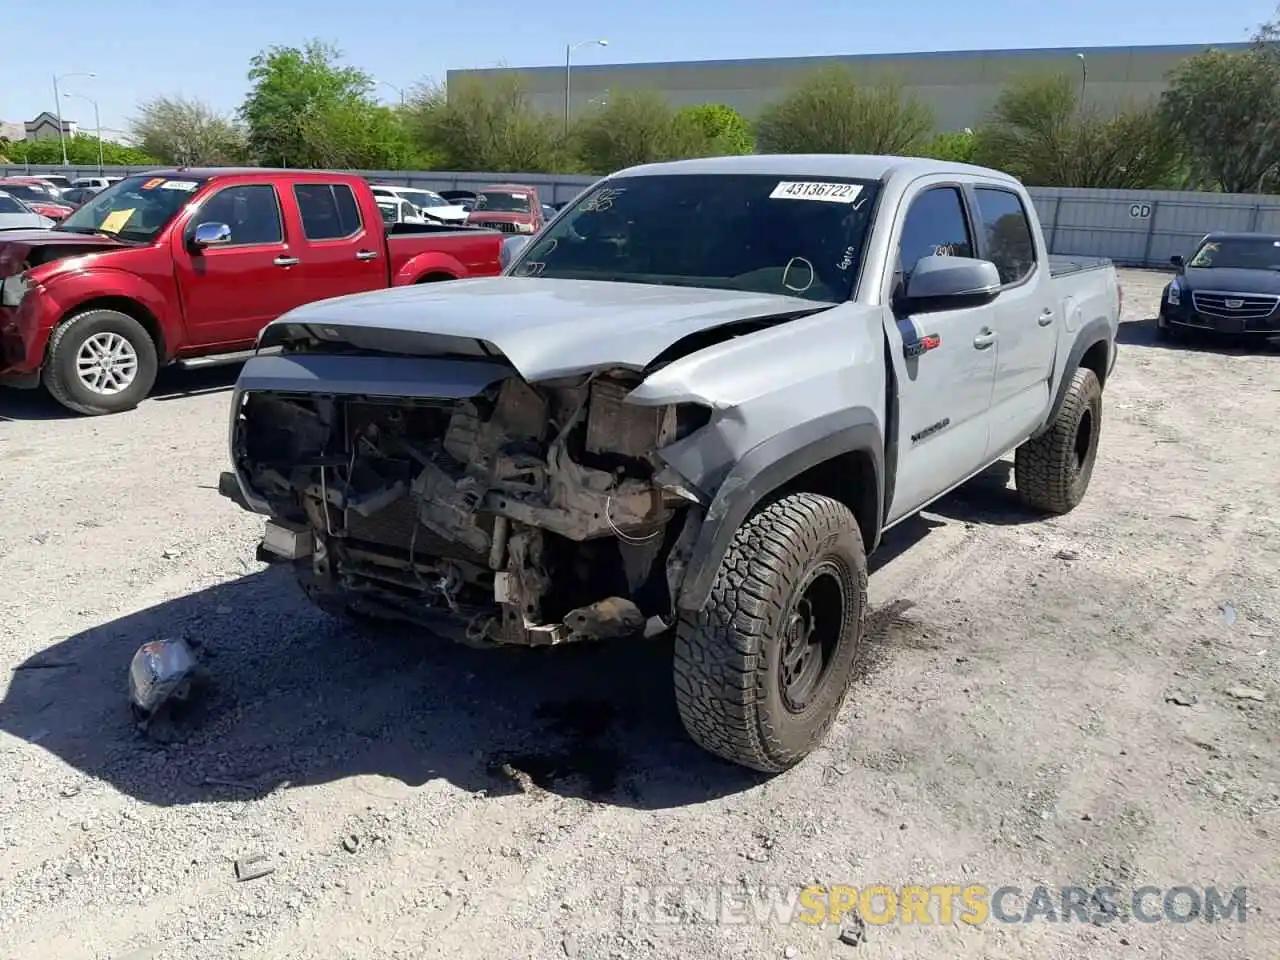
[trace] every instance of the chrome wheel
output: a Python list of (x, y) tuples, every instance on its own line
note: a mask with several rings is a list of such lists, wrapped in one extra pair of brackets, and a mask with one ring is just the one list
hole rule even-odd
[(101, 332), (88, 337), (76, 353), (76, 369), (79, 379), (89, 390), (102, 395), (118, 394), (128, 388), (137, 376), (139, 361), (136, 349), (128, 339), (115, 332)]

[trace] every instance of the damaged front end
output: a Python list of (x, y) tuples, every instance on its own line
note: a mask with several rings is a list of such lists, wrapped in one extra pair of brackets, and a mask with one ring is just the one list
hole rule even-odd
[[(441, 358), (308, 357), (304, 355), (250, 361), (310, 367), (310, 389), (299, 389), (284, 380), (242, 378), (233, 410), (231, 446), (238, 479), (226, 493), (271, 516), (262, 550), (293, 563), (308, 594), (323, 608), (411, 621), (472, 645), (543, 645), (660, 631), (670, 624), (673, 599), (701, 514), (703, 495), (666, 469), (657, 451), (707, 424), (711, 410), (695, 404), (648, 407), (623, 402), (641, 376), (615, 369), (533, 386), (498, 362)], [(374, 393), (359, 369), (378, 363), (383, 386)], [(390, 395), (386, 370), (397, 363), (399, 395)]]

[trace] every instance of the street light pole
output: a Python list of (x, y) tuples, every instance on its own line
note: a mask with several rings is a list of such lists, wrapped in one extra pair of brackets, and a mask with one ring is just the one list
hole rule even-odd
[(65, 92), (61, 95), (65, 98), (77, 97), (88, 101), (93, 106), (94, 112), (96, 134), (98, 143), (98, 171), (100, 177), (104, 174), (104, 157), (102, 131), (100, 120), (99, 104), (96, 100), (87, 96)]
[(1085, 94), (1087, 82), (1087, 61), (1084, 53), (1078, 53), (1077, 56), (1081, 64), (1080, 106), (1083, 111)]
[(603, 47), (608, 46), (608, 41), (604, 39), (582, 41), (574, 44), (567, 44), (565, 50), (565, 86), (564, 109), (564, 134), (568, 136), (570, 125), (571, 72), (571, 56), (573, 51), (580, 47), (594, 44)]
[(59, 80), (76, 77), (96, 78), (96, 73), (75, 72), (62, 75), (53, 74), (53, 85), (55, 96), (55, 105), (62, 159), (62, 165), (65, 167), (69, 165), (68, 157), (66, 148), (64, 126), (61, 111), (61, 97), (59, 91)]

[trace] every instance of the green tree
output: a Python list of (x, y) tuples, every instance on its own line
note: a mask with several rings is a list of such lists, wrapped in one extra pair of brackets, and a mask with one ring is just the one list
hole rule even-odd
[(1251, 50), (1236, 52), (1209, 50), (1186, 59), (1169, 74), (1169, 86), (1160, 97), (1159, 113), (1167, 133), (1178, 140), (1186, 154), (1192, 179), (1199, 186), (1227, 192), (1268, 192), (1280, 190), (1280, 26), (1273, 22), (1260, 26)]
[[(239, 112), (247, 127), (249, 155), (260, 164), (274, 166), (316, 166), (320, 157), (335, 152), (327, 140), (337, 134), (325, 128), (325, 118), (339, 122), (344, 136), (350, 137), (353, 121), (363, 110), (370, 126), (389, 134), (393, 128), (379, 119), (378, 106), (372, 97), (373, 81), (365, 72), (340, 63), (341, 53), (333, 46), (314, 39), (301, 48), (273, 46), (252, 58), (248, 78), (252, 86)], [(383, 167), (403, 148), (404, 137), (382, 144), (382, 155), (373, 150), (374, 166)], [(376, 144), (364, 143), (359, 152), (366, 155)]]
[(572, 131), (572, 144), (583, 167), (592, 173), (607, 174), (633, 165), (713, 154), (711, 143), (697, 123), (677, 121), (675, 113), (662, 95), (652, 90), (623, 91), (612, 90), (604, 104), (591, 110), (579, 118)]
[(894, 80), (886, 79), (869, 86), (860, 85), (850, 68), (838, 65), (821, 69), (806, 78), (779, 101), (766, 107), (756, 125), (757, 148), (763, 153), (856, 153), (894, 155), (909, 154), (918, 150), (933, 130), (932, 111), (915, 96), (909, 94)]
[(456, 83), (447, 92), (443, 85), (424, 84), (414, 92), (404, 113), (408, 133), (417, 150), (433, 168), (462, 171), (527, 172), (568, 172), (573, 167), (555, 119), (532, 108), (518, 77), (508, 76), (491, 81), (468, 79)]
[(973, 163), (975, 158), (976, 136), (972, 131), (967, 130), (962, 132), (946, 132), (937, 134), (920, 148), (918, 155), (934, 159), (952, 162)]
[[(20, 141), (10, 144), (4, 151), (12, 164), (60, 165), (62, 160), (62, 145), (57, 138), (48, 140)], [(162, 161), (138, 148), (104, 140), (102, 146), (102, 158), (105, 166), (141, 166), (156, 165)], [(97, 136), (79, 133), (66, 139), (67, 160), (74, 165), (97, 166), (99, 159), (99, 146)]]
[(1126, 107), (1111, 115), (1080, 106), (1075, 78), (1064, 75), (1028, 75), (1003, 88), (988, 120), (976, 131), (974, 161), (1012, 174), (1030, 186), (1052, 186), (1125, 189), (1148, 189), (1176, 185), (1183, 165), (1177, 143), (1161, 133), (1161, 123), (1153, 108)]
[(673, 121), (679, 126), (689, 128), (706, 141), (710, 153), (717, 155), (740, 155), (752, 153), (755, 148), (755, 138), (750, 124), (736, 109), (724, 104), (709, 103), (687, 106), (676, 111)]
[(194, 166), (244, 163), (247, 149), (244, 129), (233, 120), (220, 114), (202, 102), (178, 97), (158, 97), (140, 104), (138, 116), (131, 121), (131, 130), (141, 150), (163, 162)]
[(333, 104), (314, 106), (303, 115), (299, 127), (304, 147), (300, 165), (311, 167), (349, 169), (409, 169), (424, 166), (423, 159), (410, 138), (403, 116), (396, 110), (375, 104), (341, 102)]

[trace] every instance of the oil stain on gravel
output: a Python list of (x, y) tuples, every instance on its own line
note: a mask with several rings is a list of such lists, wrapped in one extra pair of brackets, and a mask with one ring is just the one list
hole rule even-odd
[(537, 797), (570, 781), (580, 781), (585, 787), (585, 795), (593, 799), (605, 799), (617, 789), (623, 762), (621, 752), (606, 738), (617, 716), (617, 708), (608, 702), (580, 699), (562, 701), (546, 701), (536, 708), (534, 715), (548, 729), (544, 739), (551, 741), (544, 750), (493, 754), (488, 763), (489, 773), (497, 779), (514, 785), (516, 789)]

